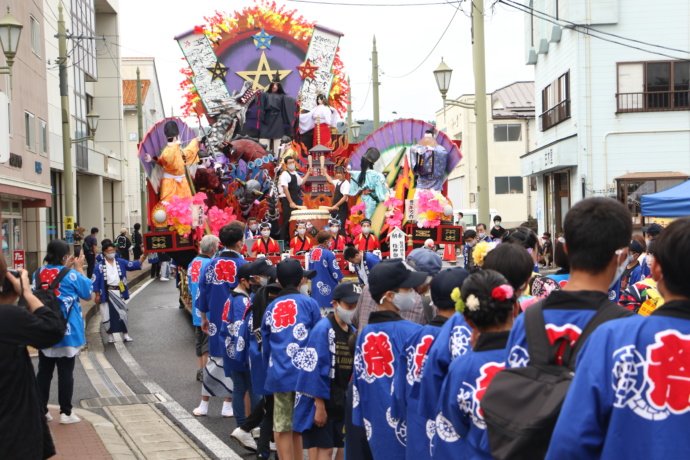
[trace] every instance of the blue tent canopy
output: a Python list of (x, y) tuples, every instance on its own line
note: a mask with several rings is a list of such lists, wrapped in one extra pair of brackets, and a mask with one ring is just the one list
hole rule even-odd
[(646, 217), (681, 217), (690, 215), (690, 180), (670, 188), (657, 193), (644, 195), (641, 198), (642, 215)]

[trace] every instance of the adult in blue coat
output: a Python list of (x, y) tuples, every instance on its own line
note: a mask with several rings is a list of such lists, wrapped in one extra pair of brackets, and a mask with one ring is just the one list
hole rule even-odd
[(95, 294), (95, 303), (100, 306), (102, 321), (108, 335), (108, 343), (115, 343), (114, 333), (122, 333), (124, 342), (129, 342), (133, 340), (128, 334), (128, 318), (126, 301), (129, 297), (127, 281), (127, 271), (141, 270), (146, 258), (144, 254), (136, 261), (130, 261), (116, 257), (117, 250), (113, 243), (107, 242), (102, 247), (102, 253), (105, 257), (102, 262), (96, 265), (92, 279), (93, 290)]
[(374, 254), (370, 252), (358, 250), (357, 248), (348, 245), (343, 254), (344, 259), (354, 265), (359, 281), (363, 285), (368, 285), (368, 275), (375, 265), (382, 260)]
[(333, 236), (331, 232), (323, 230), (318, 233), (316, 237), (318, 245), (312, 249), (309, 256), (310, 266), (316, 273), (312, 283), (311, 292), (311, 296), (322, 309), (330, 309), (332, 300), (333, 290), (343, 278), (339, 265), (334, 253), (328, 248)]
[(73, 373), (75, 364), (75, 359), (80, 353), (82, 346), (86, 343), (83, 317), (79, 299), (88, 300), (92, 293), (91, 284), (84, 271), (85, 258), (83, 254), (77, 259), (69, 255), (69, 245), (61, 240), (53, 240), (48, 245), (45, 266), (40, 268), (33, 276), (33, 290), (47, 289), (64, 268), (69, 270), (56, 287), (55, 293), (59, 300), (63, 316), (68, 320), (64, 338), (59, 343), (52, 347), (40, 350), (37, 379), (46, 413), (53, 373), (56, 367), (58, 371), (58, 397), (61, 415), (60, 424), (78, 423), (81, 419), (72, 412), (72, 399), (74, 383)]

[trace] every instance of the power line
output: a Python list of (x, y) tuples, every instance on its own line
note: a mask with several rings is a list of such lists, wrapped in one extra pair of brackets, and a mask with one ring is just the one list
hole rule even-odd
[(450, 3), (460, 3), (465, 0), (452, 0), (440, 2), (414, 3), (402, 3), (398, 4), (390, 3), (360, 3), (338, 2), (330, 2), (314, 0), (285, 0), (289, 2), (312, 4), (316, 4), (332, 6), (351, 6), (374, 7), (395, 7), (418, 6), (431, 6), (442, 5)]
[[(575, 32), (590, 36), (601, 40), (648, 53), (657, 55), (676, 60), (688, 60), (687, 58), (683, 58), (659, 52), (646, 49), (604, 37), (596, 34), (598, 30), (590, 28), (585, 28), (585, 30), (579, 29), (577, 24), (574, 24), (575, 27), (570, 29)], [(527, 14), (531, 14), (540, 19), (562, 27), (561, 20), (544, 13), (538, 11), (524, 5), (508, 0), (498, 0), (499, 2), (523, 12)], [(660, 47), (660, 45), (656, 45), (644, 42), (640, 42), (647, 46)], [(690, 53), (686, 51), (680, 51), (686, 53)]]
[(355, 112), (361, 112), (364, 108), (366, 105), (366, 101), (367, 103), (369, 93), (372, 86), (372, 82), (373, 78), (370, 78), (369, 84), (367, 88), (367, 92), (363, 103), (361, 108), (360, 108)]
[(444, 36), (449, 29), (452, 23), (460, 8), (457, 8), (447, 25), (445, 29), (433, 47), (424, 59), (413, 69), (409, 72), (403, 75), (399, 76), (386, 75), (383, 71), (381, 74), (390, 78), (403, 78), (409, 76), (421, 67), (431, 55), (437, 47)]

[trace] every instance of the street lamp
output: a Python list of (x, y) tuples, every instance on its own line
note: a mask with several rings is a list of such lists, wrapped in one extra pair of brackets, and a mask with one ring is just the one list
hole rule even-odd
[(0, 21), (0, 45), (6, 58), (7, 66), (0, 67), (0, 74), (6, 74), (10, 75), (10, 91), (11, 89), (11, 71), (15, 57), (17, 52), (19, 39), (23, 28), (23, 25), (16, 20), (10, 13), (10, 9), (8, 5), (6, 14)]
[(358, 123), (353, 123), (350, 127), (352, 135), (356, 143), (357, 140), (358, 142), (359, 133), (360, 135), (361, 125)]
[(70, 143), (78, 143), (93, 139), (99, 123), (100, 115), (92, 108), (86, 116), (90, 135), (76, 139), (72, 139)]
[(448, 67), (442, 57), (442, 60), (437, 69), (433, 71), (436, 82), (445, 104), (446, 97), (449, 87), (452, 74), (452, 69)]

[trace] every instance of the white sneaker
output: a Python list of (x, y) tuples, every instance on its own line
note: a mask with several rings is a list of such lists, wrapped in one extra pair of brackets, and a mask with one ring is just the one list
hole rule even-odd
[(46, 412), (45, 417), (47, 422), (49, 422), (53, 421), (53, 419), (52, 415), (48, 412)]
[(248, 449), (256, 451), (257, 450), (257, 446), (251, 434), (245, 431), (238, 427), (231, 433), (231, 437), (235, 438), (239, 444)]
[(278, 451), (277, 450), (277, 448), (275, 442), (270, 442), (269, 447), (270, 445), (270, 450), (274, 452)]
[(108, 341), (106, 342), (111, 343), (115, 343), (115, 338), (113, 334), (108, 334)]
[(163, 277), (162, 278), (161, 276), (160, 281), (169, 281), (169, 278)]
[(123, 342), (133, 342), (133, 340), (130, 336), (125, 334), (123, 337)]
[(257, 427), (253, 429), (252, 428), (251, 433), (252, 437), (255, 438), (255, 439), (260, 437), (260, 429), (261, 428)]
[(223, 417), (227, 418), (235, 416), (234, 415), (234, 414), (232, 406), (232, 402), (223, 402), (223, 406), (222, 411), (221, 413)]
[(60, 419), (60, 424), (71, 424), (80, 422), (82, 420), (74, 413), (70, 414), (72, 415), (61, 414)]

